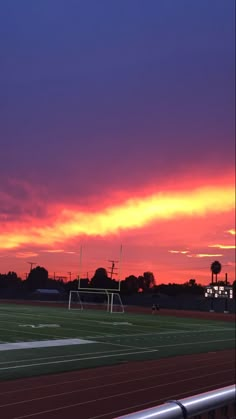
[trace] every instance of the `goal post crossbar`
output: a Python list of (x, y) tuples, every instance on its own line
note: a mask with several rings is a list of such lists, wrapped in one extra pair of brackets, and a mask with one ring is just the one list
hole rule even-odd
[(100, 294), (107, 294), (111, 291), (104, 289), (97, 289), (93, 290), (90, 288), (86, 289), (88, 288), (79, 288), (75, 290), (72, 290), (72, 292), (79, 292), (83, 293), (83, 292), (87, 294), (95, 294), (93, 295)]
[(84, 287), (80, 287), (80, 286), (74, 291), (89, 291), (94, 292), (98, 291), (105, 292), (107, 291), (111, 293), (114, 292), (120, 292), (120, 287), (118, 288), (94, 288), (94, 289), (90, 287), (91, 288)]

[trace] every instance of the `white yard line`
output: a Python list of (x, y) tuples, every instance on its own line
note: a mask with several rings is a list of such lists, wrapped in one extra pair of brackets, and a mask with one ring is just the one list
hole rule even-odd
[[(78, 319), (71, 322), (71, 317), (64, 317), (43, 315), (23, 313), (24, 316), (30, 317), (32, 323), (33, 322), (39, 319), (44, 319), (49, 322), (52, 320), (55, 321), (61, 321), (64, 323), (69, 321), (70, 324), (74, 324), (77, 326), (76, 329), (72, 328), (67, 328), (66, 324), (61, 328), (66, 327), (67, 330), (71, 330), (77, 332), (80, 330), (84, 332), (88, 330), (88, 324), (84, 325), (78, 324)], [(116, 327), (117, 330), (126, 329), (131, 330), (133, 327), (141, 333), (149, 328), (153, 329), (159, 323), (154, 321), (153, 325), (149, 325), (141, 326), (133, 324), (130, 326), (124, 325), (120, 328)], [(98, 332), (96, 324), (98, 324), (103, 321), (87, 319), (83, 317), (82, 318), (83, 323), (89, 323), (89, 324), (93, 323), (95, 327), (89, 327), (89, 331), (90, 329), (92, 334), (94, 329), (98, 335), (103, 335), (105, 332)], [(113, 329), (114, 331), (114, 326), (111, 320), (111, 324), (107, 323), (101, 324), (100, 328), (109, 330)], [(4, 319), (5, 320), (0, 320), (0, 322), (13, 324), (15, 327), (15, 320), (12, 321)], [(10, 316), (19, 320), (19, 316), (15, 314), (10, 314)], [(9, 314), (5, 314), (6, 317), (9, 318)], [(177, 329), (173, 329), (173, 331), (175, 330)]]
[(0, 371), (7, 370), (23, 368), (27, 368), (37, 366), (35, 367), (41, 366), (66, 363), (73, 362), (88, 360), (114, 357), (119, 356), (132, 355), (139, 354), (156, 352), (161, 348), (183, 346), (187, 346), (199, 344), (203, 344), (223, 342), (232, 341), (234, 342), (234, 339), (226, 339), (221, 340), (217, 340), (194, 342), (186, 342), (175, 344), (162, 345), (158, 345), (154, 347), (147, 347), (146, 350), (141, 350), (137, 352), (118, 353), (100, 356), (84, 357), (83, 353), (79, 358), (64, 360), (66, 359), (51, 362), (27, 364), (22, 365), (18, 365), (7, 367), (0, 368)]
[(148, 350), (140, 351), (136, 352), (118, 353), (106, 355), (99, 356), (85, 357), (78, 357), (80, 358), (66, 360), (49, 362), (32, 364), (27, 364), (23, 365), (0, 368), (0, 371), (7, 370), (22, 368), (34, 367), (47, 365), (60, 364), (72, 362), (88, 360), (106, 358), (114, 357), (118, 356), (131, 355), (147, 353), (156, 352), (156, 349), (152, 349)]
[[(68, 328), (66, 324), (60, 327), (63, 329), (67, 329), (65, 330), (76, 332), (78, 333), (79, 330), (81, 330), (81, 334), (87, 332), (88, 328), (87, 326), (82, 327), (77, 327), (76, 329), (72, 328)], [(30, 316), (29, 314), (31, 321), (31, 322), (35, 323), (36, 322), (40, 319), (47, 319), (48, 322), (52, 321), (51, 320), (51, 319), (46, 316), (37, 316), (37, 320), (32, 318), (36, 317), (34, 316)], [(0, 323), (7, 323), (12, 324), (15, 328), (16, 324), (16, 321), (14, 320), (11, 321), (7, 320), (3, 319), (5, 320), (0, 320)], [(90, 329), (91, 331), (92, 332), (96, 330), (96, 332), (98, 335), (103, 334), (102, 332), (98, 332), (96, 327)], [(20, 316), (13, 316), (15, 317), (19, 320), (17, 321), (20, 322), (19, 317)], [(66, 319), (70, 324), (72, 323), (68, 320), (70, 319)], [(65, 322), (65, 317), (64, 319), (63, 317), (63, 322)], [(54, 318), (55, 320), (60, 318)], [(76, 324), (78, 325), (78, 321)]]
[[(175, 322), (167, 319), (163, 316), (158, 317), (156, 315), (155, 320), (150, 317), (148, 321), (153, 325), (147, 325), (143, 326), (144, 330), (147, 327), (151, 327), (155, 326), (159, 322), (163, 325), (175, 324), (179, 326), (180, 324), (189, 328), (196, 326), (202, 327), (203, 325), (207, 327), (212, 328), (216, 327), (213, 323), (203, 319), (201, 323), (185, 322), (181, 321), (185, 318), (180, 318), (180, 322)], [(43, 317), (56, 319), (60, 319), (65, 321), (70, 320), (71, 323), (71, 313), (73, 317), (77, 313), (73, 312), (65, 311), (65, 315), (66, 316), (62, 317), (58, 315), (51, 314), (33, 313), (31, 308), (35, 309), (35, 307), (25, 308), (26, 311), (30, 311), (30, 314), (23, 311), (17, 311), (17, 314), (6, 312), (5, 315), (10, 315), (16, 317), (19, 315), (23, 315), (33, 317), (38, 317), (43, 318)], [(92, 323), (98, 322), (98, 320), (92, 319), (84, 318), (82, 313), (83, 322), (87, 322)], [(129, 315), (129, 320), (132, 321), (132, 316), (137, 322), (137, 317), (130, 313), (124, 313)], [(133, 327), (140, 327), (140, 325), (133, 325)], [(103, 326), (113, 327), (108, 324)], [(106, 313), (104, 309), (104, 316)], [(46, 309), (43, 306), (42, 309)], [(77, 324), (78, 319), (75, 323)]]
[[(179, 334), (190, 335), (195, 333), (199, 334), (200, 333), (208, 333), (210, 330), (195, 330), (189, 331), (183, 330), (173, 331), (169, 330), (162, 332), (143, 333), (115, 334), (105, 334), (87, 335), (85, 336), (78, 333), (76, 337), (87, 339), (97, 339), (97, 343), (104, 342), (99, 339), (115, 338), (136, 337), (146, 337), (153, 336), (157, 337), (160, 335), (172, 335)], [(13, 331), (17, 334), (22, 333), (33, 335), (34, 337), (38, 336), (42, 336), (45, 338), (48, 336), (52, 337), (56, 339), (58, 338), (65, 339), (69, 339), (69, 336), (64, 336), (52, 335), (48, 333), (41, 333), (35, 330), (35, 332), (26, 330), (22, 331), (16, 330), (10, 329), (12, 330), (1, 328), (0, 326), (0, 330), (4, 330), (9, 332)], [(223, 328), (221, 329), (213, 329), (209, 332), (219, 332), (232, 331), (235, 333), (235, 328)], [(4, 341), (0, 341), (2, 343), (9, 343)]]
[[(215, 327), (216, 326), (209, 323), (205, 323), (204, 325), (204, 319), (202, 323), (187, 323), (180, 320), (179, 322), (169, 321), (164, 319), (164, 321), (162, 320), (162, 326), (163, 324), (170, 325), (172, 324), (177, 325), (186, 326), (188, 328), (192, 328), (190, 327), (197, 326), (202, 327), (203, 325), (210, 328), (208, 329), (210, 329)], [(160, 319), (162, 319), (163, 318), (161, 316)]]
[(91, 344), (96, 343), (90, 340), (78, 339), (68, 338), (70, 339), (48, 340), (33, 341), (9, 343), (0, 344), (0, 351), (18, 350), (25, 349), (36, 349), (53, 347), (70, 346), (76, 345)]
[[(184, 342), (175, 344), (161, 345), (157, 345), (148, 346), (144, 348), (138, 348), (138, 347), (135, 349), (147, 349), (156, 348), (158, 351), (158, 348), (175, 347), (179, 346), (194, 345), (212, 343), (221, 342), (234, 341), (234, 339), (224, 339), (222, 340), (205, 341), (191, 342)], [(112, 345), (114, 345), (125, 346), (125, 345), (113, 343), (110, 343)], [(107, 343), (110, 344), (109, 343), (110, 342), (104, 342)]]
[[(65, 327), (67, 331), (71, 330), (77, 332), (75, 337), (79, 336), (85, 338), (90, 338), (95, 339), (99, 337), (103, 338), (114, 337), (121, 337), (140, 336), (148, 336), (153, 335), (157, 336), (161, 334), (183, 334), (190, 333), (188, 334), (196, 333), (211, 332), (215, 332), (236, 331), (232, 328), (220, 328), (214, 329), (213, 327), (209, 329), (201, 330), (194, 330), (188, 331), (183, 329), (179, 330), (171, 330), (160, 332), (141, 333), (115, 334), (104, 334), (104, 332), (98, 332), (96, 329), (96, 334), (93, 336), (83, 336), (82, 332), (86, 332), (83, 328), (79, 327), (76, 329), (69, 328), (69, 329)], [(55, 319), (61, 319), (64, 321), (69, 320), (65, 317), (54, 316), (50, 316), (44, 315), (46, 316), (27, 314), (23, 313), (27, 316), (41, 318), (39, 319), (46, 318), (49, 322), (51, 318)], [(29, 335), (29, 334), (34, 336), (38, 335), (39, 336), (47, 337), (48, 336), (52, 337), (52, 334), (48, 333), (42, 333), (25, 330), (21, 332)], [(53, 336), (56, 340), (56, 338), (68, 338), (71, 336), (57, 335), (54, 334)], [(12, 329), (11, 330), (0, 327), (0, 330), (11, 331), (15, 333), (19, 333), (19, 331)], [(8, 320), (2, 320), (2, 322), (6, 323), (13, 323), (15, 327), (15, 323)], [(17, 315), (11, 314), (13, 318), (14, 317), (19, 318)], [(91, 331), (93, 335), (93, 328), (90, 328)], [(94, 322), (94, 320), (88, 320), (90, 322)], [(83, 321), (86, 321), (86, 319), (83, 318)], [(114, 326), (108, 326), (111, 327), (114, 329)], [(81, 333), (79, 333), (78, 333), (80, 329)]]
[[(68, 358), (78, 357), (78, 353), (74, 354), (66, 355), (57, 355), (45, 357), (35, 358), (25, 359), (10, 361), (4, 361), (0, 362), (0, 365), (5, 364), (3, 365), (10, 364), (15, 364), (25, 362), (29, 362), (29, 361), (33, 362), (37, 361), (48, 360), (52, 359), (53, 360), (63, 358), (63, 359)], [(113, 352), (117, 352), (117, 349), (108, 349), (104, 351), (97, 351), (87, 352), (86, 350), (86, 357), (87, 355), (104, 354)], [(124, 348), (123, 351), (126, 351), (126, 348)], [(122, 349), (119, 349), (119, 351), (122, 351)], [(106, 343), (103, 344), (106, 346)], [(83, 353), (80, 354), (83, 355)]]
[(203, 341), (193, 342), (186, 342), (174, 344), (162, 345), (154, 346), (157, 348), (162, 348), (171, 347), (193, 345), (206, 344), (211, 343), (224, 342), (231, 341), (235, 342), (235, 339), (222, 339), (220, 340)]
[[(105, 338), (112, 337), (112, 338), (140, 336), (156, 336), (160, 335), (179, 334), (186, 334), (184, 335), (198, 333), (221, 332), (230, 331), (236, 332), (234, 328), (224, 328), (220, 329), (202, 330), (193, 330), (189, 331), (185, 330), (170, 330), (162, 332), (158, 332), (140, 333), (119, 334), (103, 334), (103, 336), (96, 336), (96, 338)], [(88, 339), (95, 338), (95, 336), (87, 336), (86, 334), (85, 338)]]
[(2, 330), (6, 331), (10, 333), (13, 332), (17, 334), (17, 335), (21, 335), (28, 334), (32, 335), (35, 337), (40, 336), (40, 335), (46, 338), (49, 336), (49, 337), (59, 339), (57, 338), (63, 339), (67, 339), (71, 337), (69, 336), (65, 336), (59, 335), (61, 336), (56, 335), (52, 335), (52, 333), (39, 333), (37, 328), (36, 330), (35, 328), (35, 332), (31, 331), (33, 332), (23, 329), (25, 330), (20, 329), (22, 330), (7, 329), (0, 327), (0, 330)]
[[(132, 348), (138, 350), (136, 349), (146, 350), (152, 348), (151, 346), (140, 347), (138, 346), (129, 345), (117, 343), (108, 342), (106, 341), (102, 341), (102, 343), (114, 346), (124, 347), (128, 348)], [(157, 349), (156, 351), (158, 351)]]

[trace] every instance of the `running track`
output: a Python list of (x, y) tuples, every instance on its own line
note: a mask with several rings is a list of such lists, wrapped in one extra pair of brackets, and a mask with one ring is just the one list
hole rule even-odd
[(25, 418), (46, 419), (112, 419), (123, 414), (157, 405), (168, 400), (185, 397), (235, 383), (235, 350), (192, 355), (152, 361), (136, 362), (88, 370), (83, 370), (60, 374), (19, 380), (0, 383), (0, 418), (5, 419), (21, 419)]

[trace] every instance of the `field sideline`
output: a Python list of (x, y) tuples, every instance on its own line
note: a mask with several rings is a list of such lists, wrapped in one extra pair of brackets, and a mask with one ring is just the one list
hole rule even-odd
[[(0, 380), (34, 376), (122, 363), (132, 361), (156, 359), (196, 353), (215, 352), (220, 350), (231, 349), (235, 348), (235, 330), (234, 323), (220, 321), (157, 315), (128, 313), (122, 314), (110, 314), (102, 311), (90, 310), (81, 312), (68, 310), (60, 307), (36, 306), (12, 304), (0, 304)], [(30, 345), (37, 341), (35, 348), (9, 350), (2, 346), (8, 343), (20, 343), (25, 342)], [(65, 346), (38, 347), (42, 344), (55, 344), (57, 340)], [(79, 344), (68, 339), (78, 339)]]

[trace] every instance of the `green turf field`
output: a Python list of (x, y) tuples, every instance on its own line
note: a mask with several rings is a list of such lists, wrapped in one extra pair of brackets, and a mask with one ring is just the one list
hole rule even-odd
[[(164, 357), (234, 348), (235, 342), (235, 328), (233, 323), (166, 316), (133, 314), (129, 313), (119, 314), (113, 314), (102, 311), (90, 310), (79, 311), (75, 310), (70, 311), (65, 308), (9, 304), (0, 304), (0, 380), (66, 371), (138, 360), (156, 359)], [(37, 341), (36, 346), (42, 341), (56, 341), (63, 340), (68, 346), (62, 346), (22, 349), (12, 349), (11, 345), (6, 347), (5, 343), (17, 343), (26, 342), (30, 345)], [(88, 343), (72, 345), (68, 339), (79, 339), (91, 341)]]

